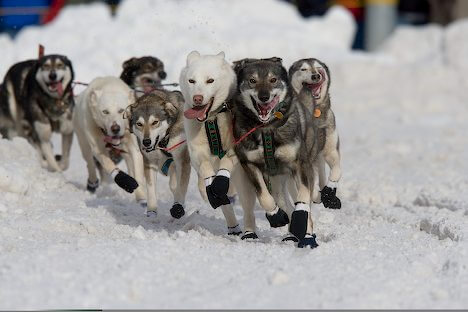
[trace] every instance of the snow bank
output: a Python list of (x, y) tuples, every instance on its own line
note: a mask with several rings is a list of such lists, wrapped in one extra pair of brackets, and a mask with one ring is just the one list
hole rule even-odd
[(261, 0), (252, 1), (248, 0), (232, 1), (207, 0), (201, 5), (199, 1), (141, 0), (137, 1), (124, 1), (120, 7), (116, 19), (111, 18), (107, 6), (100, 4), (66, 7), (54, 22), (42, 28), (32, 27), (22, 30), (14, 42), (8, 42), (5, 36), (1, 37), (3, 61), (0, 65), (0, 77), (13, 62), (36, 57), (38, 43), (42, 43), (46, 48), (46, 53), (59, 53), (67, 55), (73, 61), (78, 80), (88, 81), (97, 76), (104, 75), (119, 75), (122, 62), (133, 56), (153, 55), (162, 59), (167, 67), (168, 81), (178, 81), (179, 70), (184, 66), (186, 54), (195, 49), (205, 53), (216, 53), (224, 49), (228, 59), (233, 60), (246, 57), (259, 57), (284, 56), (289, 63), (306, 56), (324, 54), (328, 51), (338, 52), (348, 51), (351, 45), (355, 30), (353, 18), (344, 8), (336, 7), (329, 11), (324, 18), (301, 19), (293, 6), (281, 1)]

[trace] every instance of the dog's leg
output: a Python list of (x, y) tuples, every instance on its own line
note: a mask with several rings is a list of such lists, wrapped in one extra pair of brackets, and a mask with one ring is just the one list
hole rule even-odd
[(295, 204), (295, 210), (292, 215), (289, 231), (296, 237), (299, 239), (298, 247), (307, 247), (314, 248), (318, 246), (315, 240), (315, 236), (313, 233), (313, 225), (311, 215), (310, 206), (311, 192), (309, 184), (314, 183), (313, 178), (316, 175), (314, 171), (312, 175), (312, 180), (311, 182), (304, 167), (300, 167), (293, 174), (298, 191), (298, 193)]
[(81, 153), (87, 164), (88, 175), (87, 188), (88, 192), (94, 193), (99, 185), (99, 181), (96, 174), (96, 166), (90, 146), (83, 136), (77, 133), (78, 142), (80, 147)]
[(181, 154), (175, 161), (175, 169), (176, 173), (177, 187), (174, 194), (174, 203), (170, 211), (171, 215), (175, 218), (181, 218), (185, 213), (184, 209), (186, 193), (187, 193), (188, 185), (190, 177), (191, 170), (189, 156), (188, 151)]
[(139, 150), (133, 145), (129, 144), (128, 152), (125, 159), (127, 164), (127, 166), (130, 176), (134, 178), (138, 182), (139, 186), (135, 189), (135, 196), (136, 200), (141, 206), (146, 207), (147, 205), (146, 197), (146, 193), (143, 186), (144, 176), (144, 163), (143, 156)]
[(335, 130), (327, 136), (328, 141), (324, 149), (323, 153), (325, 160), (330, 168), (330, 173), (328, 182), (326, 186), (322, 189), (321, 194), (321, 198), (323, 203), (325, 207), (332, 209), (341, 209), (341, 203), (340, 199), (336, 196), (337, 184), (341, 177), (340, 153), (339, 152), (339, 139)]
[(233, 186), (235, 186), (238, 192), (239, 196), (239, 200), (243, 209), (244, 233), (240, 239), (254, 239), (258, 238), (256, 231), (256, 225), (254, 212), (256, 197), (253, 186), (246, 175), (244, 169), (239, 165), (234, 168), (232, 177), (233, 181)]
[(216, 178), (212, 165), (209, 161), (205, 160), (200, 163), (199, 170), (199, 174), (204, 178), (204, 182), (206, 187), (206, 191), (209, 203), (215, 209), (221, 206), (230, 204), (230, 201), (227, 195), (227, 190), (225, 194), (215, 192), (217, 191), (214, 189), (212, 184), (215, 177)]
[(91, 147), (91, 149), (98, 162), (99, 162), (105, 172), (106, 173), (112, 176), (117, 185), (118, 185), (127, 192), (132, 193), (139, 186), (137, 181), (135, 179), (119, 169), (110, 158), (109, 156), (99, 149), (98, 145), (95, 140), (91, 133), (87, 134), (87, 139)]
[[(24, 134), (22, 125), (22, 118), (20, 118), (18, 110), (19, 109), (17, 100), (15, 95), (14, 88), (12, 83), (9, 79), (6, 83), (6, 87), (8, 96), (8, 106), (15, 130), (17, 136), (24, 136)], [(10, 139), (12, 138), (10, 135)]]
[(198, 185), (199, 191), (201, 196), (204, 201), (208, 201), (208, 198), (206, 192), (205, 182), (203, 178), (198, 174), (197, 175)]
[(255, 189), (257, 197), (262, 208), (266, 211), (266, 217), (269, 222), (271, 227), (280, 227), (289, 224), (289, 219), (286, 213), (276, 205), (275, 201), (273, 197), (270, 193), (266, 184), (263, 178), (262, 172), (255, 166), (251, 164), (244, 164), (243, 167), (247, 176), (249, 177)]
[(52, 146), (50, 141), (52, 134), (52, 128), (50, 123), (43, 123), (35, 120), (34, 125), (35, 132), (37, 133), (42, 154), (45, 158), (48, 164), (50, 170), (54, 171), (61, 172), (61, 169), (58, 164), (53, 153)]
[(146, 213), (148, 217), (156, 216), (157, 210), (157, 192), (156, 187), (157, 177), (157, 173), (155, 169), (151, 167), (151, 166), (145, 158), (144, 163), (144, 172), (146, 181), (147, 191), (147, 209)]
[(73, 140), (73, 132), (65, 134), (62, 134), (62, 153), (59, 165), (62, 170), (66, 170), (69, 166), (70, 152)]

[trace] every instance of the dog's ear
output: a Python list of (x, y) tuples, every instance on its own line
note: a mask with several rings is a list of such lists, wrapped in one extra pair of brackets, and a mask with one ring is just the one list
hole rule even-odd
[(90, 103), (92, 107), (95, 107), (97, 104), (99, 97), (102, 95), (103, 91), (98, 89), (94, 89), (96, 90), (92, 90), (90, 94)]
[(282, 64), (282, 59), (278, 57), (273, 57), (269, 58), (261, 59), (263, 60), (272, 62)]
[(237, 75), (238, 74), (239, 74), (242, 69), (248, 64), (256, 62), (260, 61), (258, 60), (260, 59), (250, 58), (246, 58), (236, 61), (233, 62), (233, 69)]
[(216, 53), (216, 57), (218, 57), (220, 59), (224, 60), (225, 59), (225, 55), (224, 51), (219, 52), (217, 55)]
[(175, 91), (171, 91), (169, 95), (169, 98), (172, 104), (173, 104), (179, 109), (183, 107), (185, 100), (184, 102), (184, 98), (181, 92), (176, 90)]
[(125, 61), (122, 65), (122, 66), (124, 70), (134, 65), (137, 60), (137, 58), (133, 57)]
[(178, 111), (178, 109), (177, 104), (173, 103), (171, 102), (173, 101), (165, 101), (164, 103), (164, 107), (165, 111), (167, 114), (169, 118), (173, 118), (177, 115)]
[(194, 62), (196, 60), (200, 58), (200, 53), (197, 51), (193, 51), (189, 53), (187, 57), (187, 66)]

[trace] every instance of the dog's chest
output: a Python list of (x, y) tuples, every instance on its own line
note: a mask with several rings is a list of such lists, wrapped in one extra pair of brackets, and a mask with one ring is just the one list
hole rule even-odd
[(255, 148), (251, 148), (245, 151), (245, 155), (248, 161), (255, 163), (264, 165), (268, 163), (274, 163), (288, 167), (290, 163), (296, 161), (300, 145), (300, 142), (296, 140), (291, 140), (289, 143), (276, 141), (273, 134), (269, 133), (260, 133), (256, 135), (255, 141), (252, 140), (250, 146), (255, 146)]

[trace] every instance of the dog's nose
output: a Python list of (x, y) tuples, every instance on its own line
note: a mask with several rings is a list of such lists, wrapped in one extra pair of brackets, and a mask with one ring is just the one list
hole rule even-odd
[(194, 94), (193, 99), (194, 104), (198, 105), (202, 105), (203, 103), (203, 96), (201, 95), (195, 95)]
[(113, 134), (118, 134), (120, 131), (120, 127), (119, 125), (114, 123), (111, 127), (111, 130)]
[(319, 73), (314, 73), (316, 74), (312, 74), (311, 77), (312, 82), (316, 83), (320, 81), (322, 77), (321, 76)]
[(50, 72), (49, 74), (49, 78), (51, 81), (55, 81), (57, 78), (57, 74), (54, 72)]
[(165, 79), (167, 75), (165, 71), (160, 71), (158, 74), (158, 75), (161, 79)]
[(151, 139), (147, 138), (144, 138), (142, 142), (145, 147), (147, 147), (151, 146)]
[(259, 93), (259, 97), (258, 95), (259, 100), (265, 103), (265, 102), (269, 102), (267, 101), (271, 98), (270, 97), (269, 93)]

